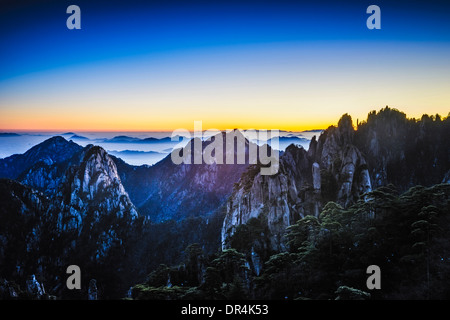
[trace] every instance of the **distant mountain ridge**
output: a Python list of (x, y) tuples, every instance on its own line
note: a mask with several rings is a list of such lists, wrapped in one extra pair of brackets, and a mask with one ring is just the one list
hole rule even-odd
[(0, 137), (9, 137), (20, 136), (20, 134), (16, 133), (4, 132), (0, 132)]
[(179, 143), (179, 139), (183, 137), (176, 136), (172, 138), (174, 139), (173, 141), (171, 137), (157, 138), (152, 137), (146, 138), (139, 138), (122, 135), (120, 136), (116, 136), (112, 138), (108, 139), (101, 139), (102, 142), (113, 143), (144, 143), (142, 144), (149, 143), (171, 143), (175, 144)]

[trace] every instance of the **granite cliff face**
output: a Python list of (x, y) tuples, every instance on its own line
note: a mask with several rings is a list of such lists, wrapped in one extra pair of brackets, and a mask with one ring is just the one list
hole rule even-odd
[(137, 217), (137, 212), (122, 184), (118, 174), (116, 166), (105, 150), (100, 147), (94, 146), (88, 146), (81, 152), (75, 156), (74, 162), (79, 161), (78, 163), (71, 162), (61, 182), (61, 187), (55, 195), (55, 202), (57, 207), (54, 211), (59, 211), (58, 215), (59, 219), (58, 228), (62, 230), (71, 229), (81, 230), (85, 216), (90, 215), (99, 221), (103, 215), (114, 215), (119, 218), (126, 216), (133, 218)]
[[(21, 182), (9, 179), (0, 179), (0, 189), (2, 196), (0, 203), (0, 259), (1, 273), (9, 279), (19, 281), (32, 275), (41, 280), (45, 278), (45, 286), (50, 292), (62, 294), (64, 288), (60, 279), (66, 267), (71, 264), (83, 265), (85, 272), (91, 268), (96, 269), (121, 268), (121, 263), (108, 267), (102, 266), (112, 258), (122, 255), (132, 234), (132, 226), (137, 217), (137, 212), (120, 180), (115, 163), (102, 148), (90, 145), (72, 152), (71, 157), (60, 158), (54, 155), (56, 160), (51, 165), (45, 161), (38, 161), (20, 174)], [(60, 150), (64, 150), (64, 143), (58, 139)], [(66, 141), (65, 146), (70, 147), (71, 143)]]
[(222, 242), (225, 243), (226, 238), (233, 234), (233, 230), (237, 225), (246, 223), (249, 219), (265, 215), (271, 235), (272, 248), (278, 250), (283, 249), (282, 237), (285, 229), (301, 217), (308, 215), (318, 216), (320, 210), (327, 201), (331, 200), (347, 205), (358, 199), (362, 194), (371, 190), (371, 184), (365, 158), (353, 143), (354, 130), (349, 116), (344, 116), (337, 127), (331, 127), (322, 134), (318, 141), (313, 137), (308, 151), (293, 145), (289, 146), (280, 158), (280, 169), (278, 174), (271, 176), (261, 176), (256, 168), (245, 173), (229, 201), (227, 207), (227, 211), (222, 230)]
[(450, 134), (448, 120), (442, 123), (438, 118), (434, 122), (427, 118), (419, 120), (409, 119), (402, 113), (396, 110), (386, 108), (377, 113), (369, 114), (367, 122), (359, 124), (355, 131), (350, 115), (343, 115), (336, 127), (332, 126), (323, 132), (318, 139), (313, 138), (307, 151), (291, 144), (280, 158), (280, 169), (278, 174), (271, 176), (261, 176), (256, 168), (250, 168), (243, 175), (227, 203), (227, 210), (222, 229), (222, 242), (224, 249), (227, 245), (227, 238), (233, 234), (237, 226), (244, 224), (252, 218), (263, 218), (267, 223), (273, 250), (284, 250), (283, 235), (287, 227), (306, 215), (318, 216), (325, 204), (330, 201), (336, 202), (345, 208), (364, 198), (364, 194), (377, 187), (393, 183), (401, 190), (405, 190), (417, 184), (429, 185), (445, 181), (450, 161), (449, 142), (441, 138)]
[(54, 160), (43, 161), (41, 156), (37, 160), (32, 157), (28, 157), (28, 162), (33, 164), (24, 171), (16, 177), (18, 181), (41, 192), (49, 198), (51, 208), (59, 218), (58, 230), (75, 229), (81, 228), (83, 217), (89, 214), (97, 218), (103, 215), (116, 215), (120, 217), (127, 214), (133, 217), (137, 217), (137, 211), (130, 199), (122, 184), (114, 161), (103, 148), (97, 146), (89, 145), (84, 148), (73, 148), (74, 144), (61, 137), (54, 137), (35, 147), (42, 152), (49, 146), (57, 145), (58, 149), (52, 148)]
[(320, 136), (316, 145), (313, 141), (308, 152), (316, 164), (317, 180), (323, 181), (323, 185), (321, 188), (321, 194), (324, 201), (336, 201), (345, 207), (353, 203), (359, 199), (361, 195), (372, 190), (372, 187), (365, 155), (360, 150), (355, 144), (355, 131), (353, 127), (351, 116), (345, 115), (340, 120), (337, 127), (330, 127)]

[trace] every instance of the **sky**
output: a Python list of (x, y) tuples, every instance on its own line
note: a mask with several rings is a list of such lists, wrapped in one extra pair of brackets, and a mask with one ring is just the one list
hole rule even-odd
[[(450, 110), (450, 4), (443, 1), (320, 1), (147, 1), (135, 0), (121, 1), (49, 0), (45, 1), (3, 0), (0, 4), (0, 131), (171, 131), (181, 128), (192, 130), (195, 121), (202, 121), (204, 129), (275, 129), (295, 131), (321, 129), (336, 124), (342, 114), (349, 113), (355, 122), (365, 120), (369, 112), (388, 106), (402, 110), (409, 117), (419, 118), (423, 113), (447, 116)], [(375, 3), (381, 8), (381, 30), (368, 30), (366, 7)], [(68, 5), (77, 4), (81, 10), (81, 30), (69, 30), (66, 25)]]

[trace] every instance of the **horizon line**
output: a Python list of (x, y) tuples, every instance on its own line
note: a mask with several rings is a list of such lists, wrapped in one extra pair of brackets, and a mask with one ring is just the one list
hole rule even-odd
[[(170, 133), (180, 129), (186, 130), (190, 132), (195, 132), (196, 130), (191, 128), (191, 129), (182, 128), (170, 129), (145, 130), (127, 129), (85, 129), (65, 128), (47, 129), (33, 128), (29, 129), (9, 128), (0, 128), (0, 133), (34, 132), (35, 133), (60, 133), (62, 134), (70, 132), (77, 133), (121, 133), (125, 132), (134, 133)], [(368, 112), (366, 117), (363, 117), (361, 121), (356, 117), (355, 117), (348, 113), (342, 113), (339, 119), (340, 119), (345, 115), (349, 115), (352, 119), (353, 127), (357, 128), (359, 124), (367, 122), (369, 115), (374, 112), (377, 114), (386, 109), (386, 108), (397, 111), (404, 114), (408, 120), (420, 121), (422, 117), (426, 116), (433, 117), (439, 115), (443, 121), (450, 116), (450, 110), (447, 115), (438, 113), (423, 112), (420, 116), (409, 115), (397, 107), (391, 107), (387, 105), (384, 108), (374, 109)], [(304, 132), (323, 131), (332, 126), (337, 126), (339, 120), (332, 124), (324, 125), (324, 128), (320, 128), (312, 126), (305, 125), (306, 128), (293, 130), (277, 128), (267, 129), (269, 128), (258, 128), (258, 129), (249, 127), (245, 128), (237, 128), (237, 127), (222, 129), (212, 127), (201, 131), (212, 130), (224, 131), (233, 130), (240, 130), (244, 131), (251, 130), (277, 130), (285, 132)], [(306, 129), (311, 127), (314, 129)], [(354, 121), (356, 118), (356, 124)]]
[[(44, 130), (38, 129), (0, 129), (0, 133), (18, 133), (22, 132), (31, 133), (58, 133), (62, 134), (73, 133), (73, 134), (80, 133), (122, 133), (126, 132), (133, 133), (172, 133), (177, 130), (183, 128), (178, 128), (173, 130), (90, 130), (82, 129), (84, 130), (66, 129), (58, 130), (48, 129)], [(327, 129), (319, 128), (315, 129), (299, 130), (269, 129), (265, 129), (245, 128), (247, 129), (240, 128), (220, 129), (213, 128), (209, 129), (202, 130), (203, 133), (209, 130), (227, 131), (232, 130), (238, 130), (242, 131), (253, 130), (259, 131), (266, 130), (276, 130), (284, 132), (306, 132), (323, 131)], [(190, 132), (194, 132), (196, 130), (186, 130)]]

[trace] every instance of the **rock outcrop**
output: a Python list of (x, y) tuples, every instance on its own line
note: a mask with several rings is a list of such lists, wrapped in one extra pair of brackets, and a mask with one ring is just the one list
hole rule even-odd
[(88, 300), (98, 300), (98, 293), (97, 284), (95, 279), (91, 279), (89, 282), (88, 293)]
[[(61, 274), (69, 264), (83, 264), (85, 275), (90, 274), (85, 270), (112, 269), (111, 273), (123, 266), (121, 261), (110, 264), (110, 259), (122, 256), (133, 233), (132, 226), (139, 216), (122, 184), (115, 163), (102, 148), (90, 145), (77, 151), (69, 158), (62, 159), (50, 165), (42, 160), (30, 167), (21, 176), (24, 182), (29, 182), (31, 186), (9, 179), (0, 179), (0, 257), (1, 273), (7, 279), (23, 279), (28, 275), (34, 275), (24, 286), (31, 297), (38, 299), (45, 294), (42, 284), (37, 283), (36, 278), (46, 279), (46, 286), (52, 293), (63, 294), (64, 288)], [(52, 181), (51, 175), (58, 171), (58, 185), (46, 183)], [(100, 277), (103, 285), (105, 280)]]
[(29, 277), (29, 278), (26, 282), (26, 289), (28, 294), (32, 297), (39, 299), (45, 294), (45, 290), (43, 285), (37, 281), (37, 280), (34, 274)]
[(356, 131), (349, 115), (343, 115), (336, 126), (331, 126), (318, 137), (311, 140), (308, 151), (293, 145), (289, 146), (280, 158), (280, 170), (276, 175), (264, 177), (258, 174), (257, 168), (249, 168), (242, 176), (227, 203), (227, 210), (222, 229), (222, 243), (225, 248), (227, 237), (232, 236), (237, 225), (244, 224), (251, 218), (260, 217), (266, 218), (271, 235), (273, 250), (283, 250), (283, 235), (286, 228), (300, 218), (309, 215), (318, 216), (325, 204), (330, 201), (336, 202), (345, 208), (353, 204), (374, 188), (392, 183), (402, 192), (416, 185), (431, 185), (449, 181), (450, 145), (450, 122), (448, 118), (443, 122), (439, 116), (431, 117), (424, 115), (419, 121), (415, 119), (407, 119), (405, 114), (387, 107), (377, 112), (370, 112), (366, 122), (359, 123)]
[(77, 230), (80, 232), (85, 218), (89, 214), (89, 220), (93, 223), (100, 220), (103, 215), (114, 215), (119, 218), (126, 216), (133, 218), (137, 217), (138, 213), (123, 186), (119, 177), (115, 163), (103, 148), (96, 146), (87, 146), (85, 149), (74, 157), (69, 165), (65, 175), (61, 182), (62, 187), (58, 191), (55, 197), (58, 214), (58, 229), (62, 231), (65, 230)]
[(291, 145), (280, 158), (280, 169), (278, 174), (271, 176), (262, 176), (258, 173), (257, 168), (251, 169), (243, 175), (228, 202), (227, 211), (222, 230), (222, 244), (230, 236), (237, 225), (246, 223), (249, 219), (265, 215), (271, 235), (272, 249), (277, 250), (284, 250), (283, 237), (286, 228), (300, 218), (309, 215), (318, 216), (321, 209), (327, 201), (335, 201), (346, 207), (357, 200), (365, 193), (371, 190), (371, 182), (365, 157), (354, 144), (354, 137), (355, 133), (350, 116), (344, 115), (339, 122), (337, 127), (331, 127), (324, 131), (317, 141), (314, 136), (308, 150)]

